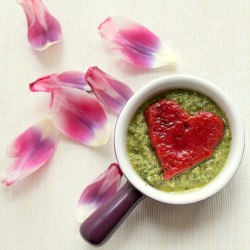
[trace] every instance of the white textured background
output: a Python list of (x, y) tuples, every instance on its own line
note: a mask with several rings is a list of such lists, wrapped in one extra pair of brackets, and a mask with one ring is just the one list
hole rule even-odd
[[(191, 74), (212, 81), (232, 98), (238, 107), (246, 129), (246, 147), (244, 157), (238, 173), (227, 187), (214, 197), (196, 204), (182, 206), (164, 205), (149, 199), (144, 200), (135, 210), (107, 244), (100, 249), (114, 250), (119, 249), (125, 250), (168, 249), (175, 250), (196, 249), (227, 250), (250, 249), (250, 144), (250, 4), (250, 0), (171, 0), (127, 0), (123, 1), (113, 0), (62, 0), (58, 1), (44, 0), (49, 9), (61, 22), (64, 38), (62, 43), (42, 53), (31, 51), (26, 38), (26, 21), (22, 9), (12, 0), (0, 0), (0, 149), (0, 155), (4, 156), (6, 145), (18, 134), (46, 114), (49, 97), (47, 93), (30, 93), (27, 84), (42, 75), (69, 70), (86, 70), (89, 66), (97, 65), (105, 71), (130, 85), (135, 91), (149, 81), (160, 76), (177, 73)], [(76, 204), (83, 187), (107, 167), (115, 158), (113, 150), (112, 137), (106, 146), (99, 148), (87, 148), (62, 138), (53, 159), (47, 165), (32, 176), (8, 188), (0, 187), (0, 250), (71, 250), (94, 249), (81, 239), (76, 221)], [(106, 46), (97, 33), (97, 25), (110, 15), (124, 15), (144, 24), (165, 39), (178, 55), (177, 69), (138, 70), (117, 59)]]

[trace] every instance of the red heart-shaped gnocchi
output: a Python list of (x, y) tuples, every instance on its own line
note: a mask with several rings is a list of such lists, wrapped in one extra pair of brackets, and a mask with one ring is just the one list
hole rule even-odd
[(191, 116), (184, 110), (180, 107), (178, 103), (172, 100), (165, 99), (153, 104), (145, 110), (144, 115), (147, 124), (149, 137), (150, 137), (152, 147), (154, 148), (163, 170), (163, 175), (164, 179), (170, 179), (174, 176), (186, 170), (211, 157), (216, 147), (222, 138), (224, 133), (224, 123), (221, 118), (210, 112), (201, 111), (193, 116)]

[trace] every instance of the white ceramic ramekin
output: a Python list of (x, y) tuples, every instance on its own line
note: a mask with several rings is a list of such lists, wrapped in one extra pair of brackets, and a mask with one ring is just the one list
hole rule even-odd
[[(124, 107), (118, 119), (115, 132), (115, 149), (118, 162), (124, 174), (133, 186), (147, 196), (154, 199), (165, 203), (178, 204), (182, 204), (193, 203), (207, 198), (218, 192), (220, 190), (228, 183), (235, 173), (240, 163), (244, 149), (244, 132), (242, 123), (235, 105), (227, 95), (215, 85), (209, 82), (192, 76), (182, 75), (174, 75), (160, 78), (152, 81), (136, 92)], [(141, 105), (152, 97), (158, 94), (173, 89), (185, 89), (194, 90), (206, 95), (214, 101), (225, 113), (230, 125), (232, 136), (232, 142), (229, 156), (225, 165), (216, 178), (203, 187), (191, 191), (174, 193), (170, 193), (158, 190), (149, 185), (138, 175), (129, 161), (126, 146), (127, 129), (130, 123), (132, 118), (137, 110)]]

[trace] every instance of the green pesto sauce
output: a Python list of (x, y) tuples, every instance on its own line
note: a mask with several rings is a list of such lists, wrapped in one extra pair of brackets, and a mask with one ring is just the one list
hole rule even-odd
[[(177, 192), (184, 191), (201, 187), (205, 185), (215, 178), (224, 166), (229, 153), (232, 139), (228, 120), (222, 110), (208, 97), (197, 92), (188, 90), (178, 89), (176, 90), (172, 90), (156, 96), (145, 103), (137, 110), (128, 128), (127, 135), (127, 149), (129, 158), (133, 166), (137, 172), (147, 183), (156, 188), (168, 192)], [(212, 157), (207, 160), (202, 162), (190, 169), (169, 180), (164, 180), (162, 174), (162, 168), (155, 153), (150, 144), (150, 140), (147, 131), (147, 126), (143, 115), (146, 108), (152, 104), (163, 99), (171, 99), (178, 102), (181, 107), (187, 111), (190, 115), (194, 115), (200, 111), (208, 111), (217, 115), (223, 119), (225, 126), (225, 130), (223, 138), (217, 147)]]

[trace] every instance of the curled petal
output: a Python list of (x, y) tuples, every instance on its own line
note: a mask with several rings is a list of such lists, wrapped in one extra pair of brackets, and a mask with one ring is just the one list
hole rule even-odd
[(30, 44), (33, 49), (38, 50), (44, 50), (50, 46), (60, 41), (62, 36), (61, 27), (59, 23), (50, 13), (46, 7), (41, 0), (16, 0), (22, 6), (26, 16), (28, 27), (28, 39)]
[(126, 61), (130, 63), (141, 67), (148, 68), (155, 68), (174, 63), (176, 61), (176, 57), (173, 51), (169, 48), (165, 42), (161, 40), (158, 36), (145, 27), (124, 17), (108, 17), (104, 22), (99, 25), (98, 29), (101, 36), (106, 40), (110, 42), (115, 52), (116, 52)]
[(133, 94), (133, 92), (128, 86), (121, 82), (113, 78), (104, 72), (102, 71), (97, 67), (93, 67), (89, 68), (86, 74), (86, 79), (95, 94), (100, 101), (113, 112), (116, 114), (119, 114), (122, 108)]
[(2, 183), (8, 186), (17, 181), (20, 180), (34, 172), (47, 162), (52, 156), (54, 152), (56, 147), (57, 137), (57, 131), (53, 124), (51, 120), (45, 119), (39, 122), (26, 130), (15, 139), (10, 146), (8, 152), (9, 157), (13, 157), (12, 163), (0, 176)]
[(110, 132), (110, 128), (105, 110), (98, 100), (93, 96), (85, 92), (78, 89), (66, 88), (56, 88), (52, 93), (51, 98), (50, 109), (50, 113), (53, 120), (58, 129), (67, 136), (72, 139), (80, 143), (91, 146), (99, 146), (107, 143), (109, 136)]
[(56, 88), (59, 87), (65, 87), (76, 88), (81, 89), (86, 91), (90, 91), (91, 89), (87, 83), (85, 79), (85, 75), (83, 72), (75, 71), (69, 71), (59, 74), (53, 74), (45, 76), (42, 77), (33, 82), (29, 85), (31, 91), (34, 92), (38, 91), (51, 92)]
[(121, 179), (123, 175), (117, 163), (112, 163), (107, 170), (103, 172), (100, 176), (84, 189), (80, 197), (77, 207), (77, 222), (81, 223), (93, 212), (101, 205), (111, 198), (117, 191), (120, 185)]

